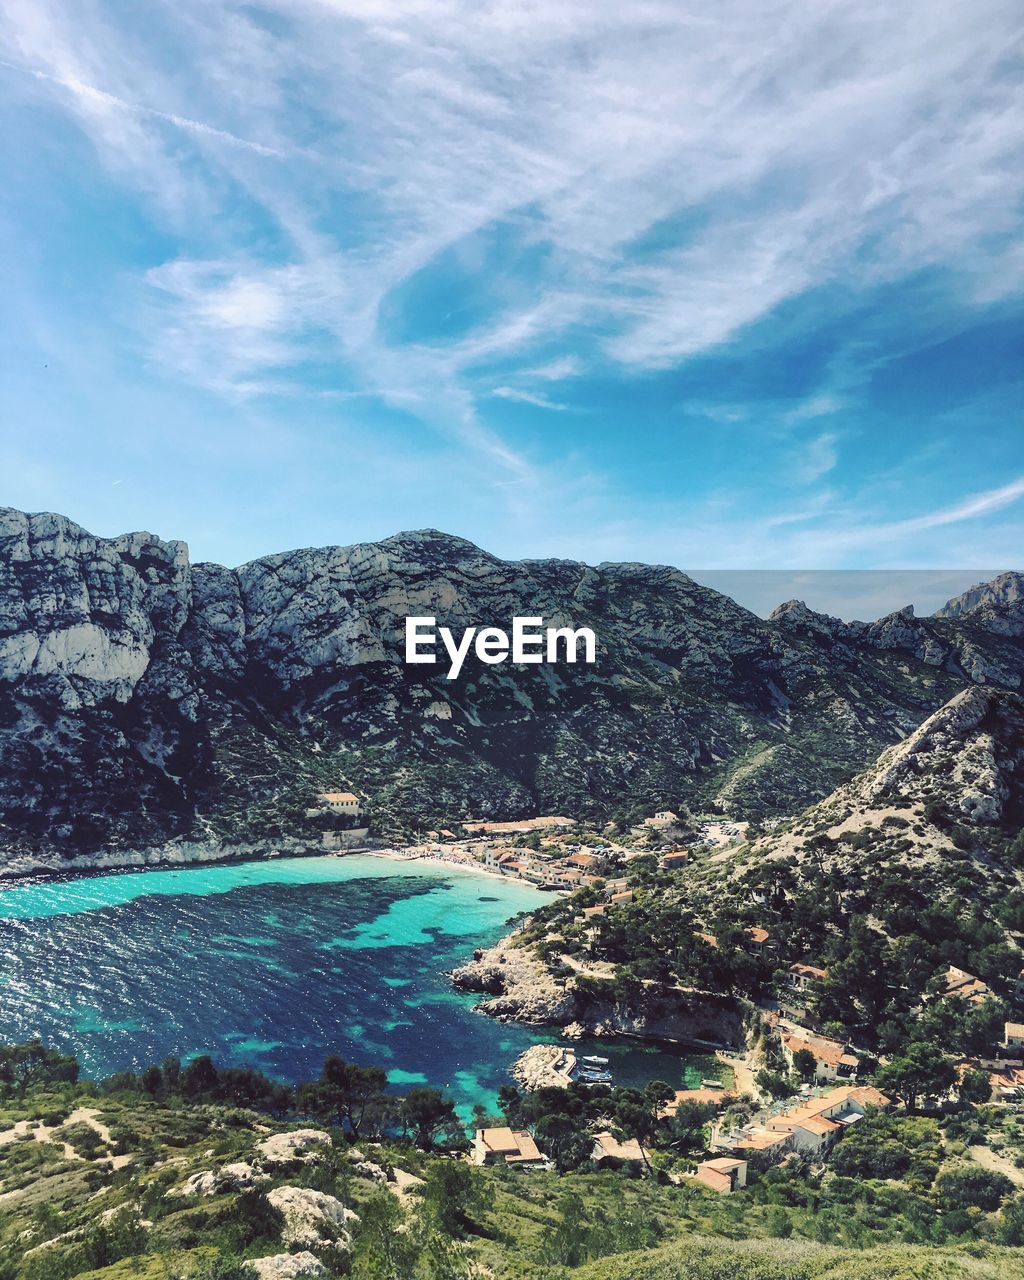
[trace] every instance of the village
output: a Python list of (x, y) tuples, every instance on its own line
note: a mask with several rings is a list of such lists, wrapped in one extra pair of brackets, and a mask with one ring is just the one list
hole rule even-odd
[[(866, 1080), (884, 1061), (822, 1032), (809, 1004), (815, 989), (829, 978), (826, 968), (802, 960), (781, 967), (776, 991), (757, 1003), (761, 1037), (741, 1045), (699, 1043), (702, 1050), (713, 1049), (733, 1083), (705, 1079), (699, 1088), (676, 1089), (657, 1114), (668, 1122), (681, 1107), (698, 1106), (710, 1115), (704, 1156), (677, 1177), (693, 1178), (717, 1193), (728, 1194), (746, 1187), (748, 1174), (797, 1159), (822, 1164), (847, 1131), (873, 1111), (891, 1111), (902, 1104)], [(673, 810), (664, 809), (640, 820), (626, 836), (587, 832), (575, 818), (554, 815), (511, 821), (473, 821), (427, 833), (426, 838), (411, 845), (363, 850), (396, 859), (438, 861), (488, 875), (527, 882), (542, 891), (563, 895), (590, 888), (576, 918), (586, 931), (596, 928), (598, 918), (631, 901), (634, 895), (630, 863), (653, 856), (662, 872), (683, 871), (698, 857), (719, 855), (744, 841), (748, 824), (715, 817), (700, 818), (681, 841), (682, 822)], [(533, 1046), (513, 1068), (513, 1075), (528, 1089), (577, 1085), (589, 1088), (614, 1085), (607, 1056), (583, 1054), (567, 1044)], [(972, 1072), (985, 1076), (994, 1102), (1024, 1101), (1024, 1023), (1008, 1021), (995, 1057), (963, 1057), (955, 1064), (957, 1080)], [(500, 1163), (523, 1169), (552, 1165), (543, 1140), (527, 1128), (489, 1124), (475, 1129), (471, 1158), (478, 1165)], [(366, 834), (359, 798), (351, 791), (322, 793), (308, 815), (335, 814), (337, 821), (324, 833), (324, 845), (339, 852), (362, 847)], [(593, 1127), (590, 1160), (598, 1166), (648, 1168), (652, 1149), (610, 1125)], [(984, 981), (963, 969), (950, 964), (939, 997), (981, 1004), (992, 994)], [(741, 945), (750, 955), (771, 961), (777, 945), (768, 929), (754, 924), (744, 929)], [(766, 1048), (794, 1084), (788, 1096), (776, 1097), (758, 1082), (766, 1064)], [(957, 1095), (956, 1085), (928, 1101), (937, 1109), (952, 1105)], [(600, 965), (572, 964), (577, 973), (606, 977)], [(719, 946), (714, 933), (695, 934), (711, 949)], [(1024, 995), (1024, 971), (1018, 986)]]

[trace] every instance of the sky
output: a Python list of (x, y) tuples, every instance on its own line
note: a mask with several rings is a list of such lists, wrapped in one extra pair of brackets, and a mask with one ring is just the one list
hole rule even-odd
[(603, 0), (281, 0), (272, 4), (174, 0), (7, 0), (0, 16), (0, 332), (0, 503), (63, 513), (103, 536), (139, 528), (188, 541), (193, 557), (233, 564), (290, 547), (368, 541), (408, 528), (441, 527), (500, 555), (659, 562), (717, 570), (953, 570), (957, 590), (977, 580), (976, 566), (1024, 567), (1024, 426), (1022, 422), (1024, 115), (1020, 6), (1010, 0), (785, 0), (640, 0), (628, 6)]

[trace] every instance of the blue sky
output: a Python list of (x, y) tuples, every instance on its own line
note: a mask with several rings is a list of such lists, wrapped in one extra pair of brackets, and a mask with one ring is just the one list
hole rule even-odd
[(235, 563), (286, 547), (375, 539), (403, 528), (442, 527), (504, 555), (659, 561), (688, 567), (798, 570), (1015, 567), (1024, 541), (1022, 151), (1019, 7), (1003, 0), (839, 3), (806, 0), (473, 3), (456, 0), (290, 0), (254, 3), (9, 0), (0, 19), (0, 101), (3, 373), (0, 382), (0, 502), (63, 512), (103, 535), (140, 527), (188, 541), (195, 558)]

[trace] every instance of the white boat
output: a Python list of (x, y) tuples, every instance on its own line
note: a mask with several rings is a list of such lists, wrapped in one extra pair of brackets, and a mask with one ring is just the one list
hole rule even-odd
[(608, 1058), (594, 1055), (583, 1055), (580, 1061), (587, 1063), (595, 1064), (603, 1066), (608, 1064), (609, 1060)]

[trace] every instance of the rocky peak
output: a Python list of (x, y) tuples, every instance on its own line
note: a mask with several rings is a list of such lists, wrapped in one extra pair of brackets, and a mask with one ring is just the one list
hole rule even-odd
[(846, 626), (841, 619), (810, 609), (803, 600), (792, 599), (777, 606), (770, 614), (768, 621), (783, 627), (824, 637), (835, 637), (845, 633)]
[(1004, 572), (988, 582), (980, 583), (951, 599), (936, 612), (935, 617), (956, 618), (971, 614), (988, 606), (1005, 606), (1024, 603), (1024, 572)]
[(862, 801), (877, 801), (887, 798), (911, 799), (925, 796), (943, 801), (950, 811), (986, 824), (1001, 821), (1024, 794), (1024, 698), (1005, 691), (976, 686), (963, 691), (932, 715), (919, 728), (881, 757), (876, 766), (856, 782), (852, 792)]

